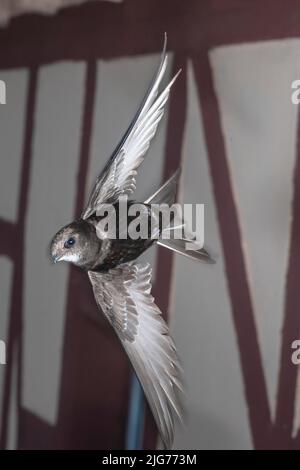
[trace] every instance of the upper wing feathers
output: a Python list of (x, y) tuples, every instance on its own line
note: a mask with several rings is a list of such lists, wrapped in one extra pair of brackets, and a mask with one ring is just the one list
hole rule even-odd
[(128, 195), (133, 193), (136, 187), (136, 179), (137, 169), (143, 160), (151, 141), (155, 134), (159, 123), (164, 113), (164, 108), (169, 96), (170, 90), (180, 71), (177, 74), (160, 94), (158, 94), (159, 87), (167, 67), (166, 42), (166, 38), (159, 68), (143, 101), (131, 124), (107, 163), (103, 171), (99, 176), (91, 193), (88, 204), (81, 217), (85, 219), (97, 211), (97, 209), (101, 203), (106, 202), (115, 203), (122, 194)]
[(181, 397), (183, 389), (182, 380), (182, 373), (174, 343), (169, 335), (169, 330), (162, 317), (161, 312), (154, 302), (151, 292), (151, 269), (149, 265), (133, 264), (113, 269), (104, 274), (89, 272), (89, 276), (92, 283), (96, 300), (102, 309), (105, 315), (114, 327), (117, 334), (130, 359), (143, 388), (160, 432), (163, 441), (166, 448), (170, 448), (173, 442), (174, 428), (174, 414), (181, 418), (182, 414)]

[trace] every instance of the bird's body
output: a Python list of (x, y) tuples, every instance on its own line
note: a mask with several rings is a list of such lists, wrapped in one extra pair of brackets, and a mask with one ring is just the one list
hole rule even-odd
[[(175, 346), (169, 334), (169, 330), (151, 294), (151, 269), (149, 265), (133, 262), (155, 242), (191, 258), (212, 263), (212, 258), (204, 248), (194, 251), (185, 251), (186, 238), (181, 240), (161, 240), (161, 234), (165, 228), (156, 220), (156, 224), (149, 223), (146, 236), (128, 237), (120, 236), (119, 213), (121, 196), (130, 196), (136, 188), (135, 176), (159, 124), (175, 77), (159, 95), (158, 90), (167, 65), (166, 46), (165, 42), (161, 63), (149, 89), (136, 115), (121, 141), (97, 179), (86, 208), (80, 217), (58, 231), (52, 241), (50, 251), (53, 260), (71, 262), (87, 272), (92, 285), (97, 304), (113, 327), (132, 364), (144, 390), (165, 447), (171, 448), (173, 440), (175, 415), (181, 420), (182, 412), (182, 397), (183, 387), (182, 372)], [(150, 203), (164, 203), (169, 205), (174, 202), (179, 174), (177, 171), (157, 192), (139, 206), (147, 221), (155, 219)], [(111, 204), (116, 214), (116, 236), (112, 237), (101, 226), (104, 216), (102, 209), (107, 204)], [(128, 229), (132, 220), (129, 214), (125, 225)], [(135, 201), (128, 201), (127, 209), (133, 205)]]
[[(105, 216), (92, 215), (85, 220), (83, 218), (79, 218), (61, 229), (56, 235), (52, 242), (52, 246), (56, 247), (55, 261), (63, 260), (67, 261), (77, 259), (76, 265), (86, 271), (105, 272), (121, 264), (135, 260), (137, 258), (155, 242), (151, 232), (151, 222), (154, 218), (151, 212), (151, 208), (148, 204), (138, 203), (144, 209), (148, 222), (148, 238), (139, 237), (133, 240), (130, 236), (123, 239), (119, 224), (119, 202), (112, 205), (116, 215), (116, 236), (112, 238), (108, 237), (105, 233), (102, 234), (97, 228)], [(59, 240), (62, 233), (67, 234), (69, 238), (72, 237), (76, 238), (76, 245), (71, 253), (66, 251), (64, 244), (59, 245)], [(136, 217), (132, 215), (127, 215), (127, 227)], [(133, 206), (137, 202), (133, 201), (129, 201), (126, 205), (127, 209)]]
[[(112, 238), (106, 237), (105, 234), (101, 240), (101, 247), (97, 264), (90, 270), (101, 272), (106, 272), (119, 265), (130, 262), (136, 259), (156, 241), (152, 237), (151, 230), (151, 209), (149, 205), (138, 203), (144, 208), (146, 216), (148, 220), (148, 238), (143, 238), (140, 236), (135, 239), (129, 237), (123, 238), (118, 222), (119, 218), (119, 204), (117, 203), (112, 206), (115, 208), (116, 218), (116, 237)], [(103, 217), (95, 216), (90, 218), (89, 222), (93, 224), (95, 230), (97, 233), (97, 227), (102, 218)], [(136, 218), (134, 216), (128, 215), (127, 226)], [(137, 202), (132, 201), (128, 201), (127, 207), (128, 209)], [(98, 237), (101, 237), (101, 235), (98, 230)]]

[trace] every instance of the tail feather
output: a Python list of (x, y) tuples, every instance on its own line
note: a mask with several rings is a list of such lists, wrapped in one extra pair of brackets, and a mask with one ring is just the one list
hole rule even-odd
[[(199, 249), (196, 249), (195, 241), (192, 235), (186, 234), (186, 230), (185, 231), (186, 238), (178, 239), (179, 238), (163, 239), (157, 240), (157, 244), (183, 255), (189, 258), (214, 265), (215, 260), (207, 247), (203, 247)], [(146, 204), (166, 204), (170, 205), (174, 204), (175, 200), (177, 187), (181, 172), (180, 167), (156, 192), (145, 201)], [(186, 229), (184, 221), (178, 219), (177, 222), (175, 214), (174, 227), (166, 227), (163, 231), (172, 230), (175, 228), (185, 227)], [(193, 246), (193, 249), (187, 249), (187, 245)]]
[(165, 203), (171, 206), (175, 201), (177, 185), (180, 177), (181, 169), (179, 168), (158, 190), (145, 201), (145, 204), (160, 204)]
[(206, 247), (201, 248), (197, 250), (186, 250), (186, 244), (193, 243), (183, 239), (158, 239), (157, 244), (162, 246), (182, 255), (192, 259), (210, 264), (215, 264), (215, 260)]

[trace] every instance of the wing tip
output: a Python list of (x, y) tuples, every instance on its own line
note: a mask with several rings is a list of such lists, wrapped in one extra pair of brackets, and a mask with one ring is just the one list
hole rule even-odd
[(170, 89), (174, 84), (181, 73), (182, 72), (182, 68), (181, 67), (173, 77), (167, 86), (168, 89)]
[(168, 40), (167, 36), (167, 32), (165, 30), (164, 35), (163, 50), (162, 54), (164, 55), (166, 54), (167, 42), (167, 38)]

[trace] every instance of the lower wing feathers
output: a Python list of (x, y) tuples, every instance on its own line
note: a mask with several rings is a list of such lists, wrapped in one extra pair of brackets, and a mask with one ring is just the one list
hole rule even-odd
[(107, 273), (88, 272), (91, 281), (97, 303), (102, 308), (103, 312), (114, 328), (133, 366), (143, 388), (160, 433), (164, 445), (167, 449), (172, 446), (174, 434), (174, 422), (176, 415), (180, 420), (182, 416), (182, 401), (183, 391), (182, 372), (175, 347), (166, 324), (159, 309), (154, 302), (151, 292), (151, 267), (147, 264), (127, 264), (111, 270)]

